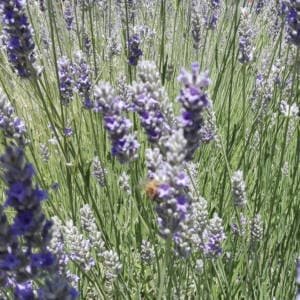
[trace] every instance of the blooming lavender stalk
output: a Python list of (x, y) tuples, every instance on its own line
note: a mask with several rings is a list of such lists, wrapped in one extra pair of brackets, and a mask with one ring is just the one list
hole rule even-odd
[(6, 138), (13, 138), (17, 140), (20, 145), (24, 145), (25, 141), (25, 136), (26, 130), (24, 122), (19, 118), (15, 115), (13, 107), (12, 107), (7, 98), (0, 90), (0, 128), (3, 132)]
[(189, 181), (188, 177), (184, 171), (183, 167), (183, 163), (185, 156), (186, 146), (186, 142), (183, 136), (183, 132), (180, 129), (171, 135), (162, 145), (164, 155), (161, 154), (158, 149), (150, 150), (149, 148), (146, 153), (148, 172), (148, 178), (159, 183), (157, 188), (157, 192), (155, 196), (156, 208), (160, 233), (166, 239), (171, 238), (179, 247), (182, 242), (182, 230), (181, 225), (185, 220), (189, 211), (191, 199), (188, 193)]
[(115, 90), (107, 83), (103, 82), (95, 87), (95, 105), (94, 110), (103, 112), (104, 117), (105, 127), (108, 131), (112, 142), (112, 155), (116, 156), (121, 163), (127, 162), (137, 158), (138, 151), (139, 147), (139, 143), (136, 139), (135, 135), (130, 133), (132, 125), (131, 121), (123, 116), (122, 117), (122, 112), (124, 107), (124, 103), (116, 95)]
[(70, 2), (71, 1), (67, 1), (64, 11), (64, 17), (66, 25), (67, 30), (70, 31), (73, 29), (73, 23), (74, 17), (73, 8)]
[(136, 66), (140, 57), (143, 53), (141, 49), (139, 48), (140, 46), (140, 39), (138, 35), (136, 34), (135, 34), (131, 36), (128, 41), (128, 61), (129, 65), (134, 66)]
[(217, 25), (217, 23), (219, 16), (221, 6), (220, 4), (220, 0), (210, 0), (209, 3), (210, 13), (207, 18), (206, 21), (206, 25), (208, 29), (215, 29)]
[(91, 71), (89, 66), (87, 63), (83, 53), (81, 51), (77, 51), (75, 55), (75, 59), (74, 70), (76, 83), (75, 84), (76, 89), (82, 99), (83, 105), (86, 109), (91, 109), (93, 105), (92, 103), (91, 94), (91, 89), (92, 85), (91, 80)]
[(8, 59), (13, 68), (20, 77), (27, 78), (37, 75), (37, 71), (34, 65), (36, 58), (34, 51), (35, 46), (32, 35), (33, 34), (33, 30), (28, 20), (25, 10), (26, 1), (22, 0), (0, 0), (0, 11), (2, 19), (5, 42)]
[(141, 124), (144, 128), (147, 134), (148, 140), (152, 143), (157, 143), (161, 137), (161, 136), (166, 134), (170, 131), (170, 127), (167, 121), (166, 114), (164, 114), (164, 110), (168, 109), (166, 103), (167, 95), (160, 82), (160, 78), (159, 73), (154, 63), (149, 61), (142, 61), (138, 66), (138, 76), (140, 80), (133, 85), (133, 100), (136, 110), (140, 117)]
[(193, 62), (192, 67), (192, 73), (187, 72), (186, 70), (182, 69), (178, 79), (183, 85), (183, 86), (178, 97), (179, 102), (181, 102), (183, 108), (182, 109), (181, 116), (179, 119), (179, 126), (183, 129), (184, 133), (184, 137), (187, 141), (187, 150), (186, 159), (191, 160), (196, 149), (200, 146), (201, 136), (202, 135), (201, 130), (204, 124), (203, 115), (204, 111), (211, 107), (211, 102), (205, 90), (206, 90), (210, 83), (210, 80), (207, 73), (199, 73), (199, 64)]
[(253, 27), (251, 20), (251, 15), (248, 8), (242, 8), (241, 11), (241, 17), (239, 29), (239, 61), (243, 64), (249, 63), (253, 61), (253, 51), (254, 49), (252, 45), (254, 36)]
[(73, 86), (74, 82), (73, 77), (73, 68), (68, 58), (64, 56), (65, 57), (61, 57), (58, 61), (58, 71), (59, 79), (60, 99), (61, 103), (66, 106), (70, 104), (73, 99)]
[[(13, 144), (6, 148), (5, 154), (0, 157), (0, 162), (4, 171), (3, 178), (8, 187), (6, 192), (7, 198), (4, 207), (10, 207), (14, 209), (16, 213), (11, 225), (8, 224), (6, 219), (2, 212), (1, 223), (1, 231), (2, 239), (6, 244), (2, 245), (0, 255), (0, 273), (2, 278), (7, 281), (15, 282), (14, 289), (15, 299), (22, 299), (26, 295), (30, 295), (30, 299), (50, 299), (45, 296), (46, 292), (56, 299), (58, 295), (64, 299), (76, 299), (77, 293), (68, 283), (64, 277), (57, 274), (58, 265), (55, 255), (49, 251), (48, 246), (51, 240), (51, 230), (52, 222), (46, 219), (41, 207), (41, 202), (47, 198), (47, 192), (33, 185), (34, 170), (33, 166), (25, 160), (24, 150)], [(35, 278), (44, 279), (44, 282), (38, 291), (38, 298), (34, 295), (30, 280)], [(50, 285), (51, 289), (47, 290)]]
[(287, 30), (289, 38), (289, 41), (298, 47), (300, 46), (300, 9), (299, 0), (288, 0), (284, 2), (287, 6), (286, 23), (287, 21)]
[(98, 157), (94, 157), (92, 163), (92, 175), (96, 180), (101, 187), (103, 187), (105, 186), (107, 170), (102, 166), (101, 162)]
[(221, 255), (222, 251), (222, 243), (225, 239), (226, 237), (223, 228), (222, 223), (222, 219), (218, 217), (219, 216), (215, 213), (203, 233), (204, 248), (204, 252), (207, 256), (211, 257), (215, 257)]

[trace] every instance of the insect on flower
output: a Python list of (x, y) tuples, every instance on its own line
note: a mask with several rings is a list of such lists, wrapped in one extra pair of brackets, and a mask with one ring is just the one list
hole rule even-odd
[(152, 180), (148, 180), (144, 185), (144, 190), (148, 198), (154, 201), (155, 201), (158, 194), (158, 190), (159, 182), (157, 180), (153, 179)]

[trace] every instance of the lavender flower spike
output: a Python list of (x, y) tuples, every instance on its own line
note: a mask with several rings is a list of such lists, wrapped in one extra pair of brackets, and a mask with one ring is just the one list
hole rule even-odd
[(141, 49), (139, 48), (140, 44), (140, 39), (138, 35), (136, 33), (129, 38), (128, 45), (128, 61), (129, 65), (136, 66), (138, 63), (139, 57), (142, 56), (143, 53)]
[(183, 86), (178, 97), (179, 102), (181, 102), (182, 106), (182, 110), (181, 115), (179, 119), (179, 126), (183, 129), (184, 133), (184, 137), (187, 141), (187, 150), (186, 159), (191, 160), (195, 151), (200, 145), (201, 137), (202, 135), (201, 130), (204, 124), (203, 114), (205, 110), (209, 109), (211, 106), (211, 102), (208, 95), (205, 90), (209, 87), (210, 81), (207, 72), (199, 73), (199, 63), (192, 63), (192, 73), (187, 72), (186, 70), (182, 69), (178, 79), (183, 85)]
[(290, 0), (285, 2), (288, 7), (288, 10), (286, 18), (288, 35), (289, 35), (289, 41), (295, 45), (299, 47), (300, 45), (300, 7), (299, 0)]
[(170, 107), (168, 107), (167, 94), (160, 82), (160, 76), (156, 66), (152, 61), (141, 61), (138, 66), (138, 70), (137, 74), (140, 80), (133, 85), (133, 99), (135, 111), (139, 114), (142, 127), (145, 129), (149, 142), (153, 143), (157, 143), (162, 136), (170, 132), (170, 126), (167, 117), (169, 115)]
[(112, 155), (117, 157), (120, 162), (124, 163), (137, 158), (139, 144), (134, 134), (131, 133), (131, 129), (132, 125), (131, 121), (123, 116), (122, 113), (124, 109), (124, 103), (116, 95), (115, 90), (107, 83), (103, 82), (95, 87), (95, 105), (94, 110), (102, 112), (104, 117), (105, 127), (108, 131), (112, 142)]
[(36, 59), (34, 51), (35, 46), (32, 35), (33, 30), (28, 20), (25, 10), (26, 0), (0, 0), (0, 11), (2, 19), (5, 44), (9, 62), (10, 62), (13, 68), (20, 77), (27, 78), (35, 76), (38, 73), (34, 65)]
[[(25, 158), (24, 149), (12, 144), (6, 148), (5, 154), (0, 157), (1, 166), (4, 171), (3, 176), (4, 180), (8, 187), (6, 191), (7, 198), (4, 207), (0, 207), (1, 233), (0, 272), (0, 280), (5, 283), (14, 282), (13, 286), (15, 299), (76, 299), (77, 293), (68, 283), (63, 275), (57, 275), (58, 267), (56, 256), (47, 248), (51, 240), (51, 230), (52, 222), (46, 219), (41, 206), (41, 202), (47, 198), (47, 193), (33, 184), (34, 168)], [(15, 211), (15, 216), (11, 224), (8, 224), (2, 210), (7, 207), (12, 207)], [(39, 285), (38, 297), (35, 296), (31, 282), (38, 278)], [(45, 295), (48, 286), (52, 286), (48, 290), (47, 294), (51, 293), (51, 297)]]

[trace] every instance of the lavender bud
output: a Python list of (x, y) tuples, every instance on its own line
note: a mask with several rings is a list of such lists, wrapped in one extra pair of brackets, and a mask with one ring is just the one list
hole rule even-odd
[(256, 214), (252, 220), (251, 225), (250, 231), (251, 237), (251, 243), (252, 245), (255, 244), (261, 240), (262, 240), (263, 234), (263, 223), (260, 215), (258, 214)]
[(232, 184), (232, 194), (234, 205), (240, 208), (244, 208), (245, 207), (247, 203), (246, 192), (246, 186), (243, 177), (243, 172), (240, 170), (237, 171), (233, 173), (231, 180)]
[(148, 241), (147, 240), (143, 240), (141, 246), (141, 260), (144, 264), (149, 265), (151, 264), (155, 257), (155, 253), (153, 245)]
[(118, 184), (121, 190), (123, 190), (126, 194), (130, 196), (132, 195), (132, 191), (131, 186), (129, 182), (130, 178), (128, 174), (124, 171), (120, 174), (120, 175), (118, 179)]
[(251, 15), (248, 8), (242, 8), (241, 11), (241, 17), (239, 29), (239, 61), (243, 64), (249, 63), (253, 61), (253, 53), (254, 49), (252, 45), (254, 36), (253, 27), (251, 19)]
[(98, 157), (94, 157), (92, 163), (92, 175), (96, 180), (101, 187), (103, 187), (105, 186), (106, 178), (107, 171), (106, 170), (102, 165)]

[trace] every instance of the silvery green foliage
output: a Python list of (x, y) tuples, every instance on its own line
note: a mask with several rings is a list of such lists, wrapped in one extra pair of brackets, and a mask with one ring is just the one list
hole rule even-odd
[(104, 187), (105, 186), (107, 171), (102, 165), (102, 164), (97, 156), (93, 158), (92, 165), (92, 173), (91, 171), (92, 176), (96, 179), (97, 183), (102, 187)]
[(155, 257), (155, 254), (154, 247), (149, 241), (145, 240), (143, 240), (141, 246), (141, 252), (140, 257), (141, 255), (141, 260), (143, 263), (148, 265), (152, 263)]
[(120, 175), (118, 179), (118, 184), (121, 190), (125, 192), (127, 195), (131, 196), (132, 194), (132, 192), (130, 182), (130, 178), (128, 174), (124, 171), (120, 174)]
[(243, 172), (240, 170), (234, 172), (231, 179), (232, 187), (232, 192), (233, 202), (236, 207), (243, 208), (246, 206), (247, 202), (246, 191), (246, 186), (243, 177)]
[(256, 214), (253, 218), (252, 220), (250, 229), (251, 245), (253, 245), (258, 242), (262, 240), (263, 234), (263, 222), (260, 215), (258, 214)]
[(103, 255), (101, 254), (105, 249), (105, 247), (104, 242), (102, 238), (102, 234), (98, 229), (97, 227), (95, 218), (90, 206), (86, 203), (80, 210), (80, 215), (81, 225), (86, 234), (88, 239), (89, 239), (91, 248), (93, 248), (98, 256), (99, 256)]

